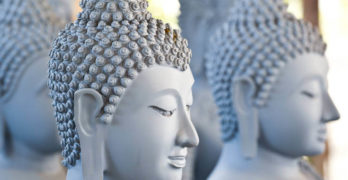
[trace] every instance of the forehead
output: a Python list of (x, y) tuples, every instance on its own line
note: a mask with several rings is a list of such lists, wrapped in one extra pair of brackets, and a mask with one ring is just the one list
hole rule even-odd
[(285, 90), (289, 89), (299, 86), (304, 83), (308, 81), (318, 80), (322, 83), (326, 83), (326, 78), (328, 71), (328, 63), (326, 58), (318, 54), (312, 53), (308, 53), (296, 57), (294, 60), (288, 63), (284, 67), (280, 72), (279, 76), (278, 81), (275, 86), (276, 89), (287, 91)]
[(171, 67), (156, 65), (152, 67), (141, 72), (132, 83), (130, 87), (128, 87), (122, 99), (124, 99), (131, 95), (133, 99), (141, 100), (145, 100), (148, 98), (152, 98), (161, 94), (158, 93), (175, 93), (182, 97), (182, 98), (186, 98), (191, 95), (191, 90), (194, 80), (191, 70), (189, 68), (185, 71), (181, 71), (175, 68)]

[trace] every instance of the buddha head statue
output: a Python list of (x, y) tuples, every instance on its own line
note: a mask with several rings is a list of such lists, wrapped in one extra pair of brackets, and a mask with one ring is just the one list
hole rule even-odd
[(58, 127), (59, 134), (62, 138), (61, 144), (63, 148), (63, 164), (69, 168), (68, 176), (73, 177), (72, 172), (81, 171), (85, 179), (162, 179), (181, 179), (182, 169), (185, 165), (186, 149), (198, 145), (198, 137), (190, 119), (189, 110), (192, 103), (192, 97), (191, 88), (194, 81), (189, 65), (191, 54), (186, 40), (182, 38), (178, 30), (173, 30), (169, 25), (153, 18), (147, 10), (148, 2), (144, 0), (82, 0), (80, 4), (83, 10), (74, 23), (66, 26), (55, 41), (50, 55), (51, 59), (49, 63), (49, 87)]
[(182, 33), (183, 37), (187, 38), (190, 43), (189, 46), (192, 50), (193, 54), (191, 61), (191, 68), (196, 79), (205, 79), (205, 70), (203, 61), (205, 53), (209, 46), (209, 37), (215, 30), (226, 18), (229, 10), (233, 5), (234, 0), (180, 0), (180, 9), (181, 13), (179, 19), (180, 26), (182, 29)]
[[(24, 159), (36, 159), (40, 161), (39, 157), (49, 155), (56, 153), (60, 150), (58, 137), (54, 119), (52, 115), (53, 108), (50, 108), (51, 101), (48, 95), (47, 78), (47, 68), (49, 57), (50, 44), (58, 30), (60, 22), (54, 15), (50, 13), (50, 8), (45, 0), (2, 0), (0, 3), (0, 109), (0, 150), (5, 156), (9, 164), (19, 165), (22, 163), (12, 160), (15, 159), (21, 161)], [(33, 166), (30, 162), (28, 165)]]
[(79, 0), (48, 0), (51, 6), (56, 8), (52, 9), (61, 17), (68, 21), (68, 22), (72, 20), (73, 12), (75, 7), (74, 7), (78, 1)]
[(207, 61), (206, 66), (208, 79), (211, 86), (216, 103), (218, 107), (221, 120), (222, 139), (227, 143), (239, 137), (244, 157), (250, 158), (255, 157), (259, 145), (273, 152), (291, 157), (300, 157), (306, 155), (316, 155), (324, 152), (326, 137), (325, 123), (339, 119), (339, 114), (328, 93), (327, 84), (328, 62), (324, 55), (326, 46), (317, 28), (306, 22), (297, 19), (286, 11), (287, 7), (281, 0), (244, 0), (236, 2), (231, 12), (229, 20), (218, 29), (211, 40), (211, 47), (206, 55)]

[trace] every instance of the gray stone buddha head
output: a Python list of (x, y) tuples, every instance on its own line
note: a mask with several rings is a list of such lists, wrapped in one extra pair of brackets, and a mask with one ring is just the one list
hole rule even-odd
[[(51, 114), (54, 109), (50, 108), (51, 101), (48, 95), (47, 78), (47, 68), (49, 56), (48, 57), (51, 42), (58, 32), (59, 24), (62, 24), (50, 11), (46, 1), (42, 0), (2, 0), (0, 3), (0, 108), (0, 150), (5, 153), (6, 158), (10, 158), (23, 149), (28, 149), (39, 156), (55, 153), (59, 151), (59, 142), (54, 119)], [(27, 153), (25, 156), (33, 155)], [(34, 156), (29, 158), (35, 159)]]
[(281, 0), (244, 0), (236, 2), (229, 19), (224, 25), (220, 27), (211, 40), (211, 46), (207, 55), (207, 76), (213, 91), (214, 97), (219, 109), (219, 114), (221, 121), (222, 138), (226, 142), (234, 140), (238, 135), (241, 140), (241, 146), (246, 157), (255, 157), (258, 144), (274, 152), (292, 157), (299, 157), (305, 155), (314, 155), (322, 153), (325, 147), (326, 131), (325, 124), (330, 121), (339, 119), (339, 115), (327, 91), (327, 80), (328, 64), (324, 54), (326, 46), (317, 28), (306, 22), (297, 19), (286, 11), (287, 7)]
[(227, 16), (230, 9), (233, 5), (234, 0), (180, 0), (180, 8), (181, 12), (179, 22), (182, 29), (182, 33), (183, 37), (187, 38), (190, 43), (189, 46), (193, 51), (193, 55), (191, 63), (191, 68), (196, 79), (205, 79), (204, 56), (209, 46), (209, 39), (208, 37), (212, 35), (220, 24), (225, 21)]
[(53, 10), (62, 18), (63, 18), (68, 22), (72, 21), (72, 19), (74, 8), (75, 5), (78, 0), (48, 0), (51, 6), (52, 7), (56, 7)]
[(147, 10), (148, 4), (146, 0), (82, 0), (80, 4), (83, 10), (73, 24), (69, 24), (59, 35), (54, 44), (49, 65), (49, 86), (58, 127), (59, 134), (62, 138), (63, 156), (63, 164), (68, 167), (71, 173), (81, 163), (84, 178), (153, 179), (159, 179), (168, 177), (180, 180), (188, 148), (198, 145), (198, 138), (189, 116), (189, 108), (192, 103), (192, 97), (191, 88), (194, 80), (189, 66), (191, 52), (187, 47), (187, 41), (181, 37), (180, 33), (161, 21), (153, 18)]

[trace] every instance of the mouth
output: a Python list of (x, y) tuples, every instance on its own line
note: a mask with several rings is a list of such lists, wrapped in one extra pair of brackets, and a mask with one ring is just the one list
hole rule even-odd
[(318, 139), (319, 142), (325, 143), (326, 142), (326, 138), (322, 136), (319, 136)]
[(186, 165), (186, 157), (184, 156), (169, 156), (168, 159), (168, 163), (173, 167), (177, 169), (181, 169), (185, 167)]
[(317, 132), (319, 133), (318, 140), (319, 141), (325, 143), (327, 139), (327, 136), (326, 138), (327, 134), (326, 136), (327, 132), (326, 128), (322, 128)]

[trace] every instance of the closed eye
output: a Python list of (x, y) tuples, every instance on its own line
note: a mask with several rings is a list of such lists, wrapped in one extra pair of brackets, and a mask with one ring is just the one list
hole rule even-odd
[(316, 96), (312, 93), (307, 91), (302, 91), (301, 93), (306, 96), (310, 98), (314, 98)]
[(150, 106), (148, 107), (159, 113), (163, 116), (167, 117), (171, 117), (174, 113), (176, 110), (177, 109), (171, 110), (166, 110), (162, 108), (155, 106)]

